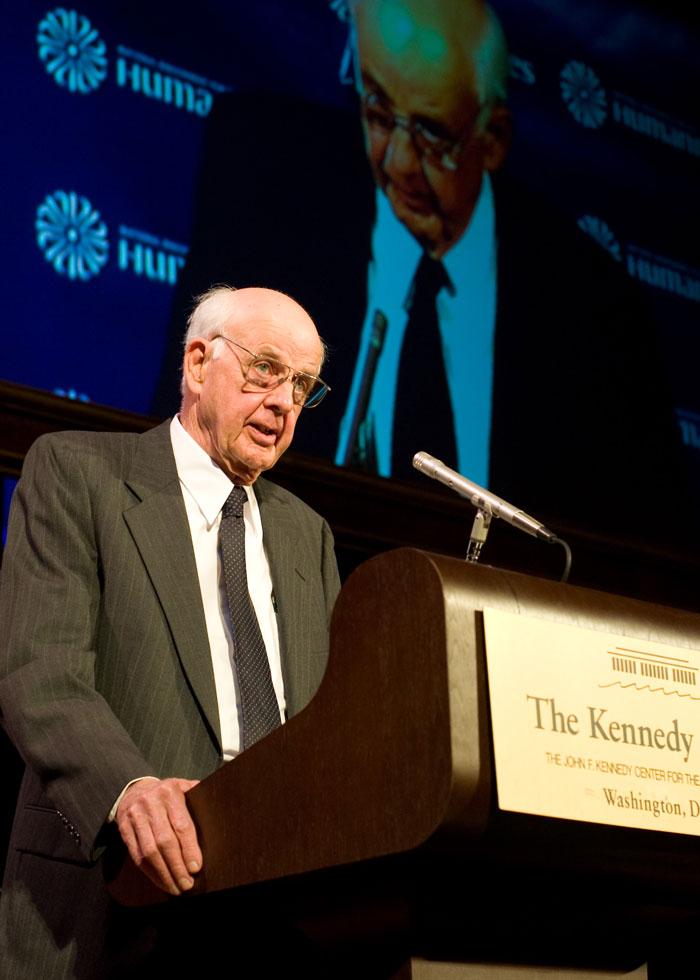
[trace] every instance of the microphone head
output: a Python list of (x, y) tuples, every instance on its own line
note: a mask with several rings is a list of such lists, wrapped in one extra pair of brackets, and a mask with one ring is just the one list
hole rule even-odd
[(419, 451), (414, 456), (412, 462), (413, 467), (422, 472), (429, 471), (431, 464), (445, 465), (439, 460), (424, 451)]

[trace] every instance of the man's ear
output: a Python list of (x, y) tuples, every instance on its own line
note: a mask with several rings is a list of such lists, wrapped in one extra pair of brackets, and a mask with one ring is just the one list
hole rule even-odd
[(506, 105), (496, 105), (492, 111), (483, 135), (484, 157), (484, 170), (491, 172), (497, 171), (503, 165), (511, 145), (513, 124), (511, 112)]
[(207, 341), (202, 338), (196, 337), (187, 346), (183, 360), (183, 378), (186, 389), (194, 393), (198, 392), (205, 378), (208, 362), (210, 358)]

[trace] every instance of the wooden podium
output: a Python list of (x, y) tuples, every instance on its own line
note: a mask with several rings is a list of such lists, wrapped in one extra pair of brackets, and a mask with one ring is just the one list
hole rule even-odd
[[(676, 951), (697, 922), (700, 905), (700, 851), (698, 837), (506, 812), (499, 809), (495, 783), (482, 614), (486, 608), (700, 650), (700, 615), (406, 549), (384, 554), (359, 567), (344, 586), (334, 612), (329, 665), (318, 694), (300, 715), (207, 778), (187, 795), (205, 855), (194, 893), (176, 901), (208, 902), (207, 896), (247, 888), (267, 893), (307, 935), (357, 965), (356, 977), (440, 978), (646, 976), (645, 963)], [(146, 905), (164, 898), (128, 863), (110, 886), (113, 896), (125, 905)]]

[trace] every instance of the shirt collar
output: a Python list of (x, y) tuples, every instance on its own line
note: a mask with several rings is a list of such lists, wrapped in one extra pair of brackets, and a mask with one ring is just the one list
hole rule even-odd
[[(174, 416), (170, 426), (170, 434), (177, 471), (181, 483), (196, 503), (210, 529), (218, 518), (222, 508), (234, 485), (230, 479), (183, 427), (178, 416)], [(244, 486), (249, 503), (253, 492), (251, 487)]]
[(377, 187), (376, 192), (376, 218), (373, 234), (372, 247), (374, 266), (373, 298), (375, 307), (384, 310), (391, 310), (398, 302), (402, 303), (408, 297), (414, 274), (422, 254), (421, 247), (415, 238), (396, 217), (385, 193)]
[(460, 284), (467, 280), (467, 274), (470, 281), (483, 282), (495, 259), (495, 214), (492, 184), (489, 173), (484, 173), (479, 195), (468, 225), (461, 237), (443, 257), (444, 266), (452, 283)]

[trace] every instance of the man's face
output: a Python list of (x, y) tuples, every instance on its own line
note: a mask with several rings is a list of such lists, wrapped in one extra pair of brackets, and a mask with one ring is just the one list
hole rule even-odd
[[(209, 454), (236, 483), (250, 484), (264, 471), (273, 466), (290, 445), (301, 408), (293, 401), (291, 380), (267, 391), (256, 390), (245, 380), (244, 371), (251, 359), (247, 353), (223, 340), (209, 341), (198, 339), (190, 344), (185, 358), (186, 402), (193, 401), (193, 411), (185, 411), (185, 426)], [(235, 293), (232, 314), (222, 326), (222, 334), (258, 355), (265, 355), (305, 373), (318, 375), (322, 359), (321, 343), (313, 323), (303, 309), (286, 296), (269, 290), (245, 289)]]
[[(473, 132), (479, 109), (473, 65), (469, 55), (470, 35), (478, 40), (481, 5), (475, 4), (471, 14), (469, 5), (433, 0), (360, 0), (356, 14), (359, 61), (363, 92), (380, 111), (376, 115), (367, 110), (363, 116), (369, 158), (377, 185), (385, 192), (398, 219), (431, 254), (441, 256), (461, 237), (469, 222), (480, 192), (484, 169), (490, 169), (484, 137)], [(421, 151), (414, 136), (400, 124), (387, 128), (376, 121), (385, 110), (455, 148), (447, 165), (443, 155), (436, 157)]]

